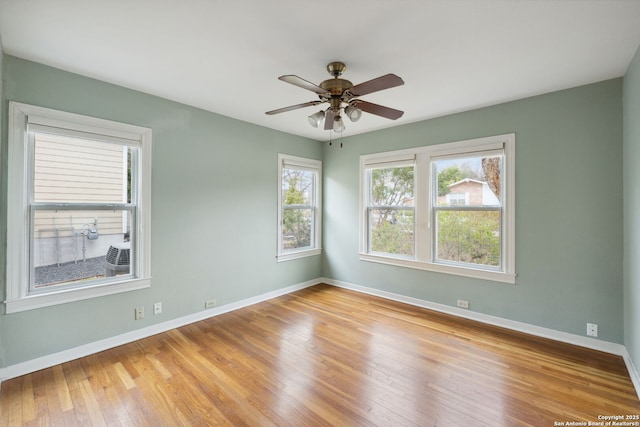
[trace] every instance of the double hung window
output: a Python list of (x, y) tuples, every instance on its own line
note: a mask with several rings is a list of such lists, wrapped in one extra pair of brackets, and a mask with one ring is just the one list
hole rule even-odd
[(415, 251), (415, 226), (414, 161), (412, 160), (368, 165), (366, 170), (367, 178), (367, 199), (368, 253), (392, 254), (401, 257), (413, 258)]
[(384, 153), (361, 156), (361, 179), (360, 256), (362, 260), (384, 263), (511, 283), (515, 283), (515, 175), (514, 171), (515, 137), (511, 134)]
[(279, 162), (278, 229), (278, 261), (282, 261), (320, 253), (321, 231), (321, 161), (286, 155), (280, 153), (278, 157)]
[(150, 270), (149, 256), (151, 131), (145, 128), (12, 102), (10, 106), (8, 240), (9, 247), (16, 248), (8, 254), (7, 312), (13, 312), (119, 292), (149, 286)]

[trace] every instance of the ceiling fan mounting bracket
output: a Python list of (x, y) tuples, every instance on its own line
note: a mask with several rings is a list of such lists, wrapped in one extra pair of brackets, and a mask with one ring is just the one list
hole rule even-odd
[(344, 63), (340, 62), (332, 62), (327, 65), (327, 70), (329, 74), (336, 78), (343, 74), (343, 73), (346, 69), (346, 65)]

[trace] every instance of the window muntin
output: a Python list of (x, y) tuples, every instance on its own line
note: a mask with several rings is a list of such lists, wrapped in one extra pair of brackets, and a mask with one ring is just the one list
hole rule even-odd
[[(151, 129), (18, 103), (10, 102), (9, 139), (8, 227), (7, 240), (12, 249), (7, 257), (7, 298), (5, 302), (8, 313), (148, 287), (150, 283), (150, 191)], [(114, 267), (105, 262), (108, 250), (114, 246), (127, 249), (129, 265)]]
[[(515, 284), (515, 134), (508, 134), (477, 139), (361, 156), (360, 260), (369, 261)], [(414, 172), (414, 255), (410, 256), (371, 250), (376, 248), (370, 229), (372, 207), (370, 203), (370, 170), (391, 168), (412, 163), (415, 165)], [(464, 174), (452, 170), (444, 171), (455, 164)], [(469, 166), (474, 166), (475, 172), (471, 172)]]
[(372, 167), (367, 170), (368, 190), (368, 204), (367, 211), (368, 233), (368, 251), (374, 253), (384, 253), (413, 258), (415, 253), (414, 237), (415, 229), (414, 164), (383, 167)]
[(320, 253), (321, 208), (320, 204), (321, 196), (321, 161), (279, 154), (279, 184), (278, 239), (278, 260), (281, 261)]

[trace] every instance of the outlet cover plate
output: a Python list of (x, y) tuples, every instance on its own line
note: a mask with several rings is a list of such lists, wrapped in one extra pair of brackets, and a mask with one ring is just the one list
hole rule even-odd
[(469, 309), (469, 302), (464, 300), (457, 300), (457, 306), (461, 308), (468, 309)]

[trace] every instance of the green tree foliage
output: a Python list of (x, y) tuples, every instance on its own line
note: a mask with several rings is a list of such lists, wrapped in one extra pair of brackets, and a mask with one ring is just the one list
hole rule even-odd
[(456, 166), (450, 166), (445, 168), (438, 173), (437, 182), (438, 180), (438, 196), (444, 196), (448, 194), (450, 190), (449, 185), (468, 177)]
[(371, 250), (375, 252), (390, 253), (400, 255), (412, 256), (414, 252), (414, 214), (413, 210), (403, 210), (395, 213), (386, 212), (380, 216), (385, 216), (391, 219), (386, 221), (379, 221), (372, 226), (371, 246)]
[(500, 225), (499, 212), (495, 211), (439, 211), (437, 215), (438, 240), (437, 245), (437, 259), (492, 266), (499, 266), (500, 260)]
[(371, 250), (375, 252), (389, 253), (412, 256), (414, 251), (414, 213), (413, 209), (414, 201), (414, 166), (405, 166), (403, 167), (396, 167), (373, 169), (371, 173), (371, 204), (380, 208), (370, 210), (371, 243)]

